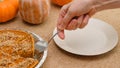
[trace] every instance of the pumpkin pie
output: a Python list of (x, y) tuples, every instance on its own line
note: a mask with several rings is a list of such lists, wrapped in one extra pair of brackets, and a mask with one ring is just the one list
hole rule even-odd
[(0, 51), (1, 49), (0, 54), (0, 68), (34, 68), (35, 66), (38, 62), (39, 61), (33, 58), (34, 54), (34, 39), (31, 34), (28, 33), (21, 30), (9, 30), (5, 29), (7, 30), (0, 30)]

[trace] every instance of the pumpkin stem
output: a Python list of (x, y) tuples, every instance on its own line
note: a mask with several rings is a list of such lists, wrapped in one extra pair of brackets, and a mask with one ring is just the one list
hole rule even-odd
[(0, 0), (0, 2), (3, 2), (5, 0)]

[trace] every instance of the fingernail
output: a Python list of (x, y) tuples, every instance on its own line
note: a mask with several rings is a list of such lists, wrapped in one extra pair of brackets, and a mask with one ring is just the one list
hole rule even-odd
[(64, 34), (60, 32), (59, 35), (59, 37), (63, 40), (65, 38)]

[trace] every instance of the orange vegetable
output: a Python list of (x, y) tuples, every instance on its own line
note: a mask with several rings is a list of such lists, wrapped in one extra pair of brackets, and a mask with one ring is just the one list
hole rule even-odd
[(18, 11), (19, 1), (17, 0), (0, 0), (0, 23), (9, 21), (9, 20), (13, 19), (16, 15)]
[(57, 5), (62, 6), (72, 1), (73, 0), (51, 0), (52, 2), (53, 3)]
[(45, 19), (45, 17), (46, 19), (49, 13), (50, 5), (49, 4), (49, 0), (20, 0), (20, 4), (19, 8), (20, 14), (22, 19), (27, 22), (33, 24), (38, 24), (43, 23), (43, 22)]

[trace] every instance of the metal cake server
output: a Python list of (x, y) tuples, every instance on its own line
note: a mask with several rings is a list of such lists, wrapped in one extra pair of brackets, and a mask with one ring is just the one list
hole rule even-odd
[(39, 52), (43, 52), (48, 46), (48, 45), (51, 41), (59, 32), (55, 33), (48, 41), (46, 41), (40, 38), (37, 34), (33, 33), (31, 33), (35, 39), (35, 49), (39, 51)]

